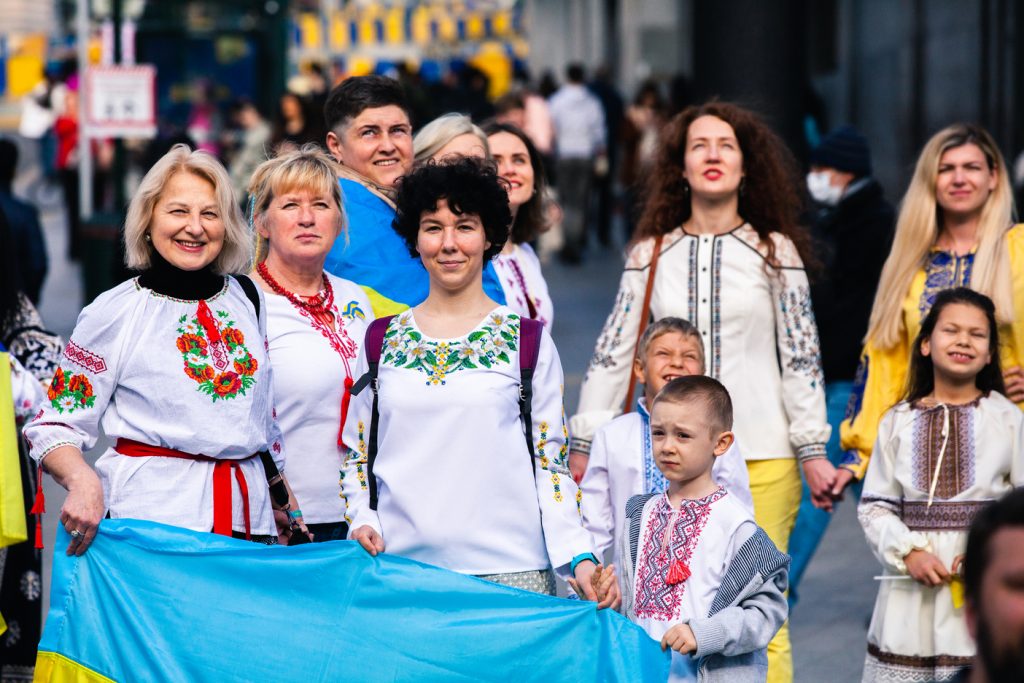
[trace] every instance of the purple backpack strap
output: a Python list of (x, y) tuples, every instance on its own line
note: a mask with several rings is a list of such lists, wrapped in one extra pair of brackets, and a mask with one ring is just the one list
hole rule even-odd
[(531, 460), (531, 470), (537, 473), (533, 466), (533, 461), (535, 454), (532, 431), (532, 404), (533, 392), (532, 381), (538, 358), (542, 338), (543, 324), (536, 320), (527, 318), (520, 318), (519, 360), (521, 381), (520, 386), (519, 403), (520, 415), (523, 425), (528, 450)]
[(377, 438), (379, 419), (377, 382), (379, 364), (382, 353), (385, 334), (394, 316), (375, 319), (367, 329), (364, 343), (364, 347), (368, 362), (368, 371), (352, 386), (351, 395), (357, 395), (369, 385), (372, 389), (373, 395), (370, 430), (367, 442), (367, 480), (370, 497), (370, 508), (376, 511), (378, 495), (376, 478), (373, 474), (373, 467), (377, 452)]

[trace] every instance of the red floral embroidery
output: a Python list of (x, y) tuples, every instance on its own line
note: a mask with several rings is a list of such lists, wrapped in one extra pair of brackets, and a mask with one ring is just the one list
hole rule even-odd
[(87, 376), (83, 374), (73, 375), (58, 367), (48, 389), (47, 394), (52, 406), (59, 413), (71, 413), (80, 408), (92, 407), (95, 403), (95, 397), (93, 387)]
[(636, 612), (638, 616), (665, 620), (678, 619), (679, 606), (686, 587), (686, 580), (690, 575), (689, 564), (711, 510), (711, 505), (727, 493), (721, 488), (701, 500), (683, 500), (666, 548), (662, 545), (673, 513), (666, 496), (661, 496), (651, 510), (637, 559), (636, 598)]
[[(187, 377), (198, 383), (200, 391), (210, 396), (214, 402), (230, 399), (243, 394), (256, 383), (254, 376), (258, 368), (258, 363), (245, 346), (244, 336), (224, 310), (212, 315), (207, 307), (204, 315), (200, 316), (199, 311), (193, 316), (183, 315), (178, 322), (176, 345), (184, 360), (184, 371)], [(210, 336), (217, 337), (211, 341)]]

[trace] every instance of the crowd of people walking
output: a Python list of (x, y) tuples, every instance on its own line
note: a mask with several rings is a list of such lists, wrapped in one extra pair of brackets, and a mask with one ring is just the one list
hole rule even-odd
[[(848, 125), (822, 138), (805, 179), (785, 143), (755, 111), (713, 100), (667, 118), (657, 92), (646, 85), (621, 122), (631, 185), (627, 205), (637, 209), (617, 294), (596, 344), (575, 410), (566, 415), (561, 360), (550, 333), (556, 314), (535, 244), (557, 214), (564, 216), (562, 260), (576, 264), (584, 252), (589, 185), (607, 173), (608, 130), (600, 101), (575, 65), (548, 105), (552, 139), (537, 139), (523, 129), (522, 97), (480, 125), (462, 113), (445, 114), (414, 131), (412, 107), (400, 83), (379, 75), (348, 78), (325, 95), (323, 138), (312, 143), (302, 136), (316, 128), (301, 100), (282, 98), (280, 124), (273, 130), (243, 107), (235, 113), (251, 132), (244, 172), (230, 173), (211, 154), (177, 144), (147, 171), (128, 208), (124, 231), (126, 265), (139, 273), (87, 304), (66, 344), (47, 333), (32, 305), (34, 279), (21, 277), (9, 243), (16, 227), (0, 221), (0, 340), (10, 352), (13, 396), (23, 433), (22, 474), (27, 494), (45, 472), (69, 491), (59, 519), (72, 538), (66, 553), (86, 554), (105, 517), (143, 519), (270, 545), (353, 540), (371, 555), (390, 553), (535, 593), (575, 595), (626, 615), (672, 652), (671, 680), (793, 681), (787, 614), (831, 514), (845, 494), (859, 499), (858, 516), (883, 572), (866, 645), (863, 681), (954, 680), (968, 666), (996, 680), (1024, 657), (974, 646), (983, 562), (971, 557), (966, 536), (974, 518), (1024, 480), (1024, 233), (1015, 225), (1006, 162), (986, 130), (962, 123), (943, 129), (925, 145), (897, 216), (874, 179), (867, 141)], [(8, 549), (0, 611), (38, 640), (39, 604), (12, 599), (16, 572), (40, 572), (31, 541)], [(103, 433), (113, 442), (92, 467), (83, 456)], [(16, 665), (31, 670), (31, 652)]]

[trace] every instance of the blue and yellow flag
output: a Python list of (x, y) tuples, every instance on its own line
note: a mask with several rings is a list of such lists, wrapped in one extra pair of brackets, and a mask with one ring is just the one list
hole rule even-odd
[(14, 401), (11, 377), (11, 362), (9, 353), (0, 344), (0, 548), (27, 541), (27, 526), (18, 447), (18, 432), (15, 419)]
[[(396, 213), (386, 202), (355, 180), (340, 178), (348, 227), (347, 235), (340, 236), (326, 259), (325, 270), (337, 276), (355, 282), (366, 291), (376, 318), (396, 314), (425, 300), (429, 292), (428, 275), (420, 260), (411, 256), (405, 242), (391, 226)], [(488, 296), (499, 304), (506, 302), (502, 287), (492, 264), (487, 263), (483, 275), (483, 286)]]
[(63, 551), (71, 537), (58, 527), (49, 612), (39, 650), (35, 681), (98, 683), (102, 681), (294, 681), (305, 683), (320, 681), (666, 681), (670, 659), (644, 631), (611, 610), (597, 610), (594, 604), (528, 593), (387, 554), (371, 557), (354, 542), (340, 541), (292, 547), (268, 546), (136, 520), (104, 520), (92, 547), (81, 557), (67, 557)]

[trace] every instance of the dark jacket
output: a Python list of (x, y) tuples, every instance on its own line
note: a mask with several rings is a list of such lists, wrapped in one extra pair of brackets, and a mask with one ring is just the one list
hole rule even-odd
[(813, 307), (819, 330), (824, 374), (827, 382), (853, 380), (856, 371), (880, 274), (891, 247), (895, 222), (895, 210), (884, 198), (881, 186), (872, 178), (843, 198), (837, 206), (823, 209), (817, 215), (812, 228), (815, 245), (824, 268), (811, 286)]
[(18, 263), (22, 290), (35, 305), (39, 303), (40, 293), (48, 268), (48, 260), (43, 232), (40, 222), (38, 210), (33, 206), (13, 196), (8, 190), (0, 189), (0, 209), (6, 217), (9, 225)]

